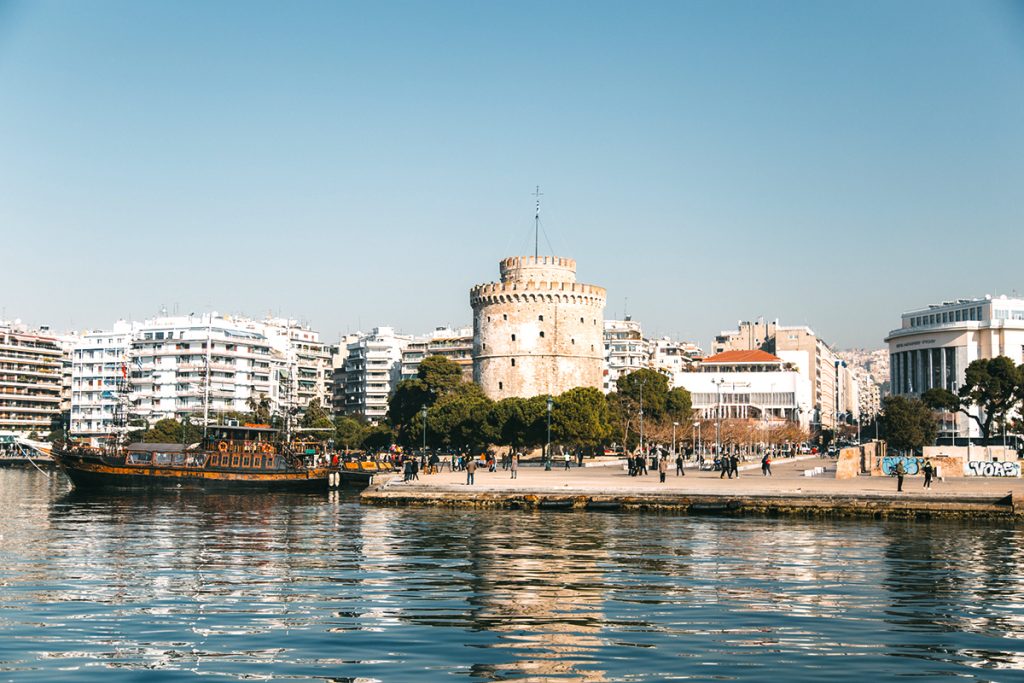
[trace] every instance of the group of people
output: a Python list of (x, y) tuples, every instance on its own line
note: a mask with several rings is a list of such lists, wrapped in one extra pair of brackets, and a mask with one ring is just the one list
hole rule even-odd
[[(662, 446), (653, 446), (645, 452), (639, 450), (627, 456), (627, 471), (629, 476), (634, 477), (647, 475), (649, 471), (658, 471), (660, 482), (665, 482), (669, 467), (670, 451)], [(677, 452), (674, 460), (676, 476), (685, 476), (684, 459), (681, 452)]]
[[(930, 489), (934, 478), (937, 473), (937, 469), (930, 460), (926, 460), (921, 467), (921, 471), (924, 476), (923, 488)], [(903, 488), (904, 478), (907, 474), (907, 470), (902, 459), (899, 459), (891, 474), (897, 478), (897, 491), (902, 492)]]

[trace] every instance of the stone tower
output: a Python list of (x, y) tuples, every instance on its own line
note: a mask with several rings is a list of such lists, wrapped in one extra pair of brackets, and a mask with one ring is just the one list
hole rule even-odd
[(545, 394), (557, 395), (577, 386), (601, 388), (603, 359), (603, 313), (606, 301), (606, 290), (599, 286), (576, 283), (576, 263), (572, 259), (550, 256), (514, 256), (500, 261), (500, 282), (477, 285), (471, 289), (470, 295), (474, 316), (473, 368), (474, 380), (490, 398), (497, 400), (511, 396), (528, 397)]

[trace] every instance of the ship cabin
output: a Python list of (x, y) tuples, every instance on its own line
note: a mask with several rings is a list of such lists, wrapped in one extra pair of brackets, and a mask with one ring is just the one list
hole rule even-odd
[(241, 426), (227, 425), (216, 425), (208, 428), (206, 440), (202, 445), (204, 450), (208, 453), (207, 466), (212, 468), (249, 469), (275, 469), (284, 466), (284, 459), (281, 455), (280, 431), (264, 424), (246, 424)]

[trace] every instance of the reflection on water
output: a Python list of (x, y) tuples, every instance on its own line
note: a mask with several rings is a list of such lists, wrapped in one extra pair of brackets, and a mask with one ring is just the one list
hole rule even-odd
[(457, 676), (470, 680), (657, 681), (682, 678), (700, 680), (863, 680), (868, 677), (922, 676), (996, 680), (1024, 676), (1024, 595), (1021, 532), (1012, 526), (701, 518), (635, 514), (363, 508), (341, 493), (318, 495), (68, 494), (65, 482), (33, 472), (0, 471), (0, 640), (0, 679), (47, 680), (154, 677), (290, 678), (300, 680), (429, 680)]

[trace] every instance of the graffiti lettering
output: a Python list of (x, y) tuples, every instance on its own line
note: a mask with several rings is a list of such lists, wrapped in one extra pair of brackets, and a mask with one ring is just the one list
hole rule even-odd
[(1021, 473), (1021, 467), (1019, 463), (1015, 462), (973, 461), (967, 462), (967, 474), (973, 476), (996, 477), (1019, 477)]
[(919, 470), (919, 459), (914, 457), (891, 456), (887, 456), (882, 459), (882, 470), (885, 475), (893, 475), (896, 470), (897, 463), (902, 462), (906, 475), (916, 475)]

